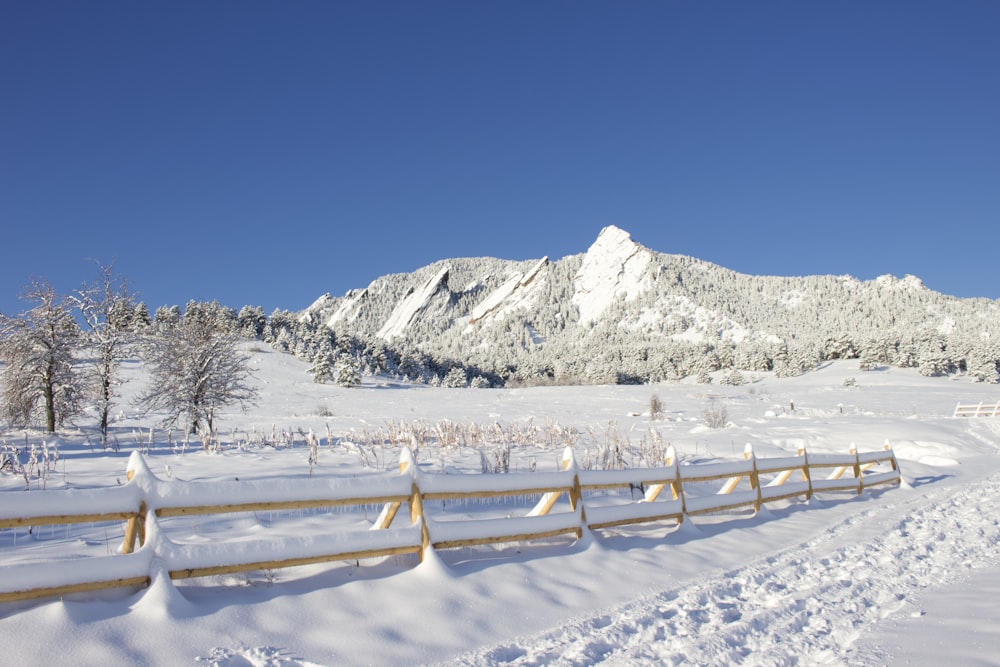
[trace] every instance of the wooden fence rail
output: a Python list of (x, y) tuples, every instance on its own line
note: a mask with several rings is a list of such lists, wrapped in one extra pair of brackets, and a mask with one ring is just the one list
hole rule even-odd
[(996, 417), (1000, 416), (1000, 400), (993, 404), (982, 403), (976, 404), (957, 404), (952, 417)]
[[(118, 555), (85, 559), (85, 568), (58, 567), (52, 562), (0, 566), (0, 603), (111, 588), (146, 586), (158, 572), (179, 579), (411, 553), (423, 558), (428, 550), (541, 539), (562, 535), (582, 537), (585, 531), (665, 520), (684, 521), (686, 517), (746, 508), (757, 510), (766, 503), (797, 497), (811, 498), (817, 492), (848, 491), (859, 494), (870, 487), (900, 482), (899, 466), (888, 442), (883, 450), (835, 455), (810, 455), (800, 449), (798, 456), (758, 459), (748, 444), (741, 461), (681, 466), (671, 446), (664, 467), (606, 471), (579, 470), (569, 447), (564, 451), (561, 472), (494, 475), (451, 475), (419, 471), (408, 449), (402, 450), (399, 474), (346, 479), (266, 480), (211, 482), (162, 481), (155, 477), (138, 451), (132, 454), (127, 469), (128, 484), (112, 488), (7, 495), (0, 509), (0, 528), (125, 520), (125, 536)], [(165, 517), (371, 505), (383, 507), (370, 530), (226, 544), (177, 544), (167, 539), (158, 522)], [(527, 496), (540, 498), (523, 517), (448, 520), (446, 510), (425, 511), (425, 502)], [(640, 489), (641, 500), (615, 504), (600, 503), (596, 492), (616, 489)], [(409, 507), (409, 520), (404, 527), (391, 527), (401, 506)], [(705, 484), (724, 482), (714, 494)], [(553, 512), (564, 494), (569, 504)]]

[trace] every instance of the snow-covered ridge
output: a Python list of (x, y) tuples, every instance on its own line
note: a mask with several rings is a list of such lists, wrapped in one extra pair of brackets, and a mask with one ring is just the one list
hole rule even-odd
[(535, 296), (536, 291), (528, 288), (539, 285), (538, 279), (548, 264), (548, 257), (543, 257), (540, 261), (525, 273), (512, 276), (502, 285), (488, 296), (473, 309), (470, 319), (470, 325), (475, 324), (490, 316), (501, 317), (506, 313), (525, 306)]
[(874, 282), (878, 287), (902, 290), (922, 290), (927, 289), (921, 279), (915, 276), (907, 274), (902, 278), (898, 278), (890, 274), (885, 274), (876, 278)]
[(579, 308), (580, 324), (587, 324), (596, 321), (613, 302), (622, 296), (626, 300), (634, 300), (645, 288), (647, 269), (654, 258), (651, 252), (631, 239), (628, 233), (614, 226), (610, 226), (603, 229), (594, 244), (588, 249), (581, 267), (574, 280), (574, 293), (571, 301)]
[(447, 264), (421, 286), (410, 293), (400, 302), (377, 334), (379, 338), (389, 340), (401, 336), (408, 327), (426, 307), (432, 298), (446, 281), (451, 268)]
[(333, 327), (337, 322), (344, 321), (348, 321), (356, 315), (357, 310), (368, 295), (368, 288), (358, 290), (353, 290), (347, 293), (344, 298), (333, 312), (328, 318), (326, 323), (328, 327)]

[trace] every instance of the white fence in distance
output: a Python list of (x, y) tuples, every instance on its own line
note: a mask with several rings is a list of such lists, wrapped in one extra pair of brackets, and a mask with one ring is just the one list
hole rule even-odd
[(996, 417), (1000, 416), (1000, 399), (994, 404), (981, 403), (977, 404), (957, 404), (952, 417)]
[[(281, 479), (210, 482), (162, 481), (154, 475), (139, 452), (132, 453), (127, 470), (128, 484), (112, 488), (7, 494), (0, 508), (0, 529), (42, 525), (126, 521), (124, 541), (118, 554), (73, 560), (74, 567), (59, 567), (63, 563), (35, 562), (0, 566), (0, 602), (73, 594), (111, 588), (149, 586), (155, 575), (178, 579), (413, 553), (422, 559), (427, 550), (540, 539), (561, 535), (582, 537), (585, 531), (665, 520), (683, 522), (687, 517), (746, 508), (758, 509), (767, 502), (843, 490), (859, 494), (869, 487), (900, 482), (899, 466), (888, 442), (883, 450), (840, 455), (799, 453), (795, 456), (758, 459), (748, 444), (742, 460), (681, 466), (671, 446), (664, 467), (605, 471), (579, 470), (569, 447), (563, 452), (563, 471), (547, 473), (481, 474), (456, 475), (419, 471), (408, 449), (402, 450), (399, 473), (347, 479)], [(382, 504), (383, 509), (371, 529), (238, 543), (180, 544), (170, 541), (157, 521), (166, 517)], [(444, 507), (425, 513), (425, 501), (511, 497), (537, 496), (539, 500), (524, 516), (448, 521)], [(642, 488), (642, 499), (621, 504), (585, 506), (585, 492)], [(392, 527), (398, 510), (406, 504), (410, 510), (407, 525)], [(704, 493), (706, 483), (724, 482), (715, 493)], [(563, 495), (569, 503), (553, 512)], [(697, 484), (703, 493), (690, 493)]]

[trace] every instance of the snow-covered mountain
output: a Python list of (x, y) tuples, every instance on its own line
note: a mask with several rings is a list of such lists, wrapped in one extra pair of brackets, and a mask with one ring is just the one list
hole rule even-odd
[(522, 262), (483, 257), (442, 260), (411, 273), (386, 275), (341, 297), (323, 296), (299, 316), (301, 320), (327, 326), (334, 334), (370, 345), (378, 341), (401, 355), (418, 354), (448, 365), (460, 365), (497, 380), (570, 377), (587, 382), (655, 380), (730, 367), (747, 370), (772, 370), (787, 365), (793, 373), (806, 370), (822, 359), (869, 355), (871, 361), (916, 366), (933, 353), (963, 347), (961, 361), (951, 355), (951, 370), (967, 370), (970, 348), (986, 346), (978, 355), (994, 362), (1000, 330), (1000, 301), (954, 298), (927, 289), (917, 277), (882, 276), (868, 282), (845, 276), (774, 277), (745, 275), (692, 257), (655, 252), (634, 241), (626, 231), (609, 225), (585, 253), (551, 261), (546, 257)]

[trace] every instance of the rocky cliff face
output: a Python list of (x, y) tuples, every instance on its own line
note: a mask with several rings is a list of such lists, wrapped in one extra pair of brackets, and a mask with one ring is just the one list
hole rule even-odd
[(610, 226), (602, 230), (594, 244), (588, 249), (579, 272), (575, 275), (572, 302), (578, 309), (580, 323), (585, 325), (597, 321), (612, 304), (619, 300), (632, 301), (651, 286), (649, 270), (654, 260), (653, 253), (632, 240), (628, 233), (614, 226)]

